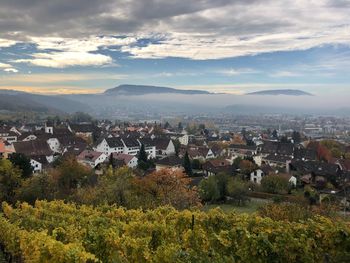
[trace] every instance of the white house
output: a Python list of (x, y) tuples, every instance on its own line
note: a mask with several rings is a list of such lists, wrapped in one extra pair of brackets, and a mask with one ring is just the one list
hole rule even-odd
[(39, 162), (33, 159), (32, 160), (31, 158), (30, 163), (33, 168), (33, 172), (36, 173), (40, 173), (42, 170), (42, 164)]
[(60, 153), (60, 143), (58, 139), (56, 138), (51, 138), (47, 140), (47, 142), (51, 150), (55, 153)]
[(125, 138), (117, 137), (112, 137), (110, 138), (106, 138), (101, 141), (94, 149), (98, 152), (102, 152), (108, 156), (115, 153), (121, 153), (134, 156), (138, 154), (140, 150), (142, 144), (144, 144), (146, 153), (147, 153), (150, 158), (155, 158), (156, 156), (156, 146), (151, 143), (139, 140), (135, 138), (131, 138), (123, 137)]
[(8, 128), (4, 128), (0, 127), (0, 138), (10, 143), (17, 142), (17, 141), (19, 134), (18, 134), (12, 130)]
[(38, 173), (42, 172), (46, 165), (48, 165), (49, 162), (46, 156), (32, 156), (30, 160), (30, 163), (33, 168), (33, 173)]
[(46, 122), (45, 124), (45, 133), (49, 134), (53, 134), (53, 126), (49, 125), (48, 126)]
[(159, 140), (155, 139), (154, 141), (156, 145), (157, 156), (158, 155), (164, 156), (175, 155), (176, 151), (175, 150), (175, 146), (172, 140), (171, 139), (167, 139)]
[[(126, 154), (132, 155), (136, 155), (139, 153), (141, 146), (141, 145), (140, 141), (135, 138), (127, 137), (125, 137), (121, 139), (121, 140), (124, 146), (124, 150), (123, 153)], [(146, 149), (146, 144), (145, 147)]]
[(106, 138), (101, 141), (96, 147), (95, 150), (99, 152), (102, 152), (108, 156), (113, 153), (124, 153), (124, 145), (120, 138), (118, 137), (112, 137), (110, 138)]
[(261, 183), (262, 178), (266, 175), (265, 174), (261, 169), (258, 169), (254, 171), (250, 174), (250, 181), (258, 184), (262, 184)]
[(188, 145), (189, 141), (189, 136), (186, 134), (184, 134), (184, 135), (178, 138), (178, 139), (180, 143), (180, 144), (184, 145)]
[(135, 168), (137, 166), (138, 162), (138, 158), (136, 156), (132, 155), (125, 154), (121, 153), (114, 153), (113, 156), (114, 159), (123, 161), (125, 165), (126, 165), (130, 168)]
[(82, 153), (81, 152), (77, 158), (78, 162), (89, 166), (92, 168), (96, 168), (98, 165), (104, 162), (105, 162), (108, 157), (106, 154), (99, 152), (87, 150), (84, 150)]
[(297, 178), (294, 176), (290, 174), (281, 174), (283, 175), (279, 175), (285, 177), (288, 181), (290, 185), (294, 186), (294, 188), (297, 184)]

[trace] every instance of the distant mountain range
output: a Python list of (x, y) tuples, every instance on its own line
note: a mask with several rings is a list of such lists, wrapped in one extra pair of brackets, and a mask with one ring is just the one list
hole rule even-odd
[(275, 96), (279, 95), (292, 96), (313, 96), (312, 94), (301, 90), (289, 89), (281, 89), (279, 90), (266, 90), (255, 92), (245, 94), (248, 95), (270, 95)]
[[(122, 85), (115, 88), (107, 90), (103, 93), (95, 94), (42, 95), (10, 90), (0, 90), (0, 114), (18, 112), (34, 112), (42, 114), (57, 114), (61, 115), (68, 114), (80, 111), (88, 113), (99, 118), (111, 118), (115, 119), (124, 118), (144, 118), (144, 116), (163, 116), (175, 114), (210, 114), (214, 115), (227, 114), (239, 114), (248, 115), (284, 113), (287, 114), (304, 114), (348, 116), (350, 113), (350, 108), (342, 106), (324, 107), (320, 103), (319, 106), (301, 108), (298, 104), (290, 102), (290, 96), (301, 96), (295, 99), (305, 102), (309, 100), (308, 96), (312, 96), (312, 94), (299, 90), (271, 90), (249, 93), (251, 97), (227, 94), (216, 94), (205, 91), (197, 90), (182, 90), (170, 88), (153, 86), (131, 85)], [(272, 95), (283, 95), (279, 98), (283, 103), (277, 104), (282, 106), (278, 106), (273, 103), (276, 99)], [(261, 95), (271, 95), (264, 98), (264, 103), (261, 103)], [(265, 105), (270, 105), (265, 101), (271, 101), (271, 106), (262, 106)], [(317, 95), (312, 99), (318, 99)]]
[(154, 86), (140, 85), (129, 85), (125, 84), (114, 88), (106, 90), (104, 93), (110, 95), (127, 95), (131, 96), (136, 95), (159, 94), (166, 94), (166, 93), (191, 95), (206, 94), (210, 94), (209, 92), (201, 90), (182, 90), (173, 88), (165, 87)]

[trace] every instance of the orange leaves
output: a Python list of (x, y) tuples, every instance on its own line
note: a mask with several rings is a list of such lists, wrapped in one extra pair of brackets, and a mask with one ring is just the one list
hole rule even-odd
[(147, 176), (135, 179), (135, 184), (140, 192), (148, 197), (154, 206), (163, 205), (171, 205), (179, 209), (187, 208), (192, 206), (196, 206), (200, 205), (200, 202), (198, 194), (196, 190), (190, 187), (191, 179), (180, 169), (176, 170), (170, 169), (164, 169), (155, 172)]

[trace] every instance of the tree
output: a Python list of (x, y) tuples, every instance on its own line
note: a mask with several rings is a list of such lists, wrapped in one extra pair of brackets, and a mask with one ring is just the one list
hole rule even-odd
[(249, 160), (242, 160), (239, 165), (239, 170), (240, 168), (241, 173), (247, 176), (251, 174), (251, 172), (253, 172), (257, 167), (257, 165), (251, 161)]
[(187, 150), (184, 157), (184, 159), (183, 166), (187, 175), (191, 176), (193, 175), (192, 166)]
[(63, 160), (61, 164), (55, 169), (51, 171), (51, 175), (57, 187), (58, 198), (64, 198), (70, 195), (75, 192), (77, 188), (86, 185), (90, 180), (93, 175), (92, 170), (81, 164), (77, 162), (76, 158), (68, 158)]
[(168, 129), (171, 128), (171, 127), (168, 121), (167, 121), (164, 126), (164, 129)]
[(217, 173), (219, 174), (215, 175), (217, 182), (219, 192), (220, 196), (220, 199), (224, 201), (226, 200), (227, 192), (227, 183), (230, 177), (227, 173)]
[(210, 176), (207, 178), (202, 180), (199, 185), (199, 193), (202, 200), (206, 202), (215, 202), (220, 200), (221, 199), (220, 192), (218, 187), (217, 180), (215, 176)]
[(248, 202), (249, 198), (247, 196), (248, 192), (248, 188), (244, 181), (243, 181), (239, 179), (229, 178), (227, 185), (227, 195), (235, 202), (240, 206), (244, 205), (247, 200)]
[(14, 203), (15, 201), (15, 194), (16, 190), (20, 187), (22, 183), (21, 176), (21, 170), (18, 168), (13, 166), (13, 165), (9, 160), (1, 159), (0, 160), (0, 202), (5, 201), (10, 203)]
[(108, 165), (112, 167), (113, 168), (115, 168), (115, 159), (113, 157), (113, 153), (111, 153), (109, 157)]
[(48, 174), (40, 174), (35, 176), (34, 176), (23, 181), (22, 186), (17, 190), (16, 195), (16, 199), (18, 200), (27, 202), (31, 204), (34, 204), (36, 200), (54, 200), (54, 192), (56, 191), (54, 183), (52, 177)]
[(138, 168), (144, 171), (146, 171), (152, 167), (153, 165), (153, 163), (148, 158), (148, 156), (145, 150), (145, 147), (142, 143), (138, 156)]
[(192, 162), (192, 168), (198, 170), (202, 169), (202, 164), (199, 159), (194, 159)]
[(328, 162), (332, 159), (332, 155), (331, 153), (324, 145), (318, 144), (317, 151), (317, 156), (320, 161), (323, 161)]
[(297, 144), (301, 142), (301, 136), (299, 132), (295, 131), (293, 131), (292, 136), (293, 141), (296, 145)]
[(138, 161), (141, 162), (141, 161), (146, 162), (148, 161), (148, 156), (145, 150), (145, 148), (144, 144), (142, 144), (138, 155)]
[(147, 202), (142, 205), (146, 208), (150, 206), (150, 208), (162, 205), (169, 205), (173, 206), (178, 209), (182, 209), (189, 208), (195, 206), (200, 206), (200, 201), (198, 193), (196, 189), (191, 187), (190, 186), (191, 179), (185, 174), (180, 170), (175, 171), (171, 169), (162, 169), (146, 176), (135, 179), (135, 182), (138, 187), (139, 195)]
[(277, 194), (282, 194), (288, 192), (289, 186), (289, 181), (285, 177), (277, 175), (268, 175), (270, 176), (265, 176), (261, 181), (261, 185), (263, 190), (268, 193)]
[(181, 122), (179, 122), (178, 125), (178, 130), (181, 131), (183, 130), (183, 126)]
[(32, 175), (33, 171), (33, 167), (31, 165), (30, 160), (28, 157), (21, 153), (12, 153), (9, 157), (9, 159), (13, 165), (19, 168), (22, 172), (22, 178), (28, 178)]
[(280, 140), (281, 143), (290, 143), (290, 142), (287, 137), (288, 136), (282, 136)]
[(90, 122), (94, 119), (88, 114), (83, 112), (77, 112), (73, 114), (70, 119), (73, 123), (75, 123)]
[(239, 169), (240, 168), (240, 164), (243, 159), (240, 157), (236, 157), (238, 158), (235, 158), (232, 165), (235, 170)]
[(218, 173), (220, 174), (210, 176), (206, 179), (202, 180), (199, 187), (200, 191), (201, 198), (205, 201), (215, 202), (220, 201), (224, 201), (226, 200), (227, 192), (227, 184), (230, 177), (230, 176), (225, 173)]
[(118, 169), (114, 169), (111, 167), (108, 168), (103, 175), (99, 177), (96, 185), (79, 188), (73, 197), (73, 200), (81, 204), (97, 205), (102, 204), (113, 204), (124, 207), (129, 208), (135, 208), (139, 207), (139, 202), (137, 201), (137, 197), (134, 184), (133, 186), (133, 175), (131, 169), (125, 166)]
[(272, 133), (272, 137), (276, 139), (278, 138), (278, 134), (277, 130), (274, 130)]
[(173, 141), (173, 142), (175, 150), (175, 155), (178, 156), (180, 151), (181, 145), (180, 141), (178, 140), (180, 139), (176, 139), (174, 140)]

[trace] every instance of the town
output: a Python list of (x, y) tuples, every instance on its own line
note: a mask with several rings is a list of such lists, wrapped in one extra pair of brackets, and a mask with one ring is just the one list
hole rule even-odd
[[(191, 187), (199, 187), (202, 194), (202, 201), (207, 204), (224, 202), (228, 199), (233, 199), (226, 192), (216, 193), (210, 190), (220, 179), (215, 180), (209, 178), (237, 178), (245, 184), (247, 189), (237, 199), (239, 203), (250, 198), (261, 198), (269, 201), (279, 198), (286, 201), (305, 195), (310, 195), (309, 200), (313, 205), (329, 201), (337, 204), (341, 212), (349, 210), (350, 186), (350, 166), (349, 123), (346, 119), (289, 117), (280, 122), (277, 116), (265, 116), (263, 120), (252, 117), (236, 117), (234, 121), (229, 119), (195, 118), (187, 118), (175, 123), (173, 118), (165, 122), (148, 121), (136, 122), (96, 120), (84, 113), (77, 113), (69, 120), (64, 121), (57, 117), (33, 123), (3, 121), (0, 128), (0, 156), (22, 166), (25, 161), (30, 162), (29, 176), (37, 176), (50, 170), (61, 160), (71, 158), (101, 176), (106, 169), (111, 166), (115, 169), (126, 167), (135, 171), (135, 175), (144, 176), (163, 169), (184, 172), (191, 180)], [(242, 123), (247, 119), (247, 125)]]

